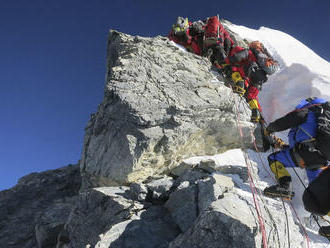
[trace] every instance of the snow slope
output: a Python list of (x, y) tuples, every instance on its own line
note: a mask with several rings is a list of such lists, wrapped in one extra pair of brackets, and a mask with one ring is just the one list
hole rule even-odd
[[(279, 63), (281, 68), (279, 72), (271, 76), (263, 88), (259, 95), (261, 104), (265, 118), (269, 122), (274, 120), (293, 110), (300, 100), (313, 96), (321, 97), (330, 101), (330, 63), (320, 57), (310, 49), (300, 42), (291, 36), (283, 32), (263, 27), (258, 30), (232, 24), (228, 27), (243, 38), (250, 40), (260, 40)], [(297, 212), (300, 219), (304, 221), (308, 232), (308, 235), (311, 240), (310, 247), (327, 247), (330, 241), (316, 234), (319, 226), (312, 225), (313, 229), (307, 228), (307, 224), (310, 214), (304, 210), (301, 197), (304, 189), (297, 177), (294, 171), (289, 169), (289, 171), (293, 178), (293, 187), (296, 195), (292, 202), (294, 207)], [(267, 159), (267, 154), (258, 154), (252, 151), (247, 151), (250, 158), (258, 167), (259, 171), (259, 176), (261, 180), (258, 184), (261, 188), (275, 183), (268, 166)], [(222, 154), (217, 155), (210, 157), (197, 157), (186, 160), (186, 162), (194, 164), (203, 159), (214, 159), (218, 167), (223, 163), (228, 164), (245, 165), (245, 161), (241, 150), (232, 150)], [(297, 174), (304, 180), (306, 186), (308, 182), (304, 170), (296, 169)], [(286, 139), (286, 133), (280, 133), (279, 137)], [(290, 209), (287, 204), (287, 209)]]
[(261, 40), (269, 51), (280, 64), (281, 70), (277, 73), (269, 78), (268, 82), (264, 86), (260, 95), (260, 99), (266, 119), (270, 121), (275, 119), (292, 110), (301, 99), (313, 96), (320, 96), (330, 101), (330, 63), (320, 57), (310, 49), (300, 42), (291, 36), (283, 32), (263, 27), (258, 30), (251, 29), (243, 26), (231, 25), (230, 29), (244, 38), (251, 40)]
[[(230, 29), (244, 38), (250, 40), (260, 40), (266, 47), (276, 60), (279, 61), (281, 67), (280, 71), (270, 77), (268, 81), (263, 88), (259, 95), (264, 114), (267, 121), (272, 121), (293, 110), (300, 100), (313, 96), (321, 97), (330, 101), (330, 63), (323, 59), (302, 43), (286, 33), (268, 28), (262, 27), (258, 30), (251, 29), (243, 26), (231, 25)], [(302, 200), (303, 186), (292, 169), (289, 171), (293, 178), (293, 186), (296, 196), (292, 202), (301, 220), (307, 220), (310, 214), (304, 210)], [(254, 152), (250, 152), (252, 157), (258, 164), (260, 171), (260, 175), (265, 175), (264, 180), (269, 183), (275, 183), (266, 176), (270, 174), (266, 172), (264, 164), (268, 165), (264, 154), (263, 165)], [(311, 247), (327, 247), (328, 241), (312, 232), (308, 232), (312, 242)], [(300, 169), (295, 170), (304, 181), (306, 186), (308, 183), (304, 171)], [(317, 232), (318, 227), (314, 224), (314, 228)], [(286, 139), (285, 132), (281, 137)]]

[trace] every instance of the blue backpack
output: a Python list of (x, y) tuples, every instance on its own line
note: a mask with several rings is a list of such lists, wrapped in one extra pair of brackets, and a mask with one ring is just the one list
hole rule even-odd
[(320, 153), (320, 154), (328, 160), (330, 160), (330, 103), (320, 98), (309, 98), (305, 101), (313, 105), (307, 106), (309, 110), (314, 112), (315, 115), (317, 120), (317, 127), (316, 136), (313, 140), (315, 147)]

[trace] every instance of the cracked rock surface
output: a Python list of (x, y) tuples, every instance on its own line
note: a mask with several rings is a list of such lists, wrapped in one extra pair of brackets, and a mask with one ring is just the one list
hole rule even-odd
[[(83, 177), (83, 187), (87, 188), (99, 186), (120, 185), (143, 180), (153, 175), (160, 174), (167, 171), (183, 159), (192, 156), (219, 153), (231, 148), (237, 148), (242, 146), (236, 126), (236, 118), (234, 112), (234, 98), (238, 98), (224, 83), (219, 81), (211, 71), (211, 65), (205, 58), (186, 52), (182, 51), (166, 38), (162, 37), (147, 38), (127, 35), (116, 31), (110, 31), (108, 44), (107, 73), (104, 100), (99, 106), (98, 111), (93, 115), (86, 129), (82, 159), (80, 164)], [(248, 130), (254, 127), (249, 121), (250, 110), (241, 109), (240, 115), (242, 121), (241, 125), (246, 136), (243, 141), (246, 145), (250, 145), (251, 141)]]
[[(244, 136), (241, 141), (236, 127), (235, 102), (241, 100), (217, 78), (206, 59), (181, 50), (167, 39), (163, 37), (146, 38), (110, 31), (108, 45), (106, 81), (104, 99), (87, 125), (81, 161), (78, 165), (64, 167), (56, 170), (32, 174), (22, 178), (17, 185), (11, 189), (0, 192), (0, 247), (17, 248), (134, 248), (179, 248), (262, 247), (262, 237), (259, 219), (249, 185), (249, 174), (245, 165), (216, 163), (212, 158), (189, 164), (186, 159), (198, 155), (213, 155), (235, 148), (245, 148), (251, 145), (250, 131), (255, 128), (249, 121), (251, 112), (243, 108), (238, 110)], [(289, 232), (291, 247), (303, 247), (303, 237), (288, 210), (288, 226), (282, 204), (278, 201), (259, 197), (260, 211), (263, 217), (269, 248), (288, 247), (287, 238)], [(258, 171), (252, 171), (253, 178), (258, 182)], [(236, 40), (241, 44), (245, 44), (237, 35)]]

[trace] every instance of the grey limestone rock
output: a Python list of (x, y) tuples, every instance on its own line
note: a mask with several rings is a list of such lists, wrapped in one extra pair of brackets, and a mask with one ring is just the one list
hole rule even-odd
[[(286, 235), (290, 231), (291, 247), (303, 247), (303, 238), (293, 220), (291, 212), (287, 211), (289, 231), (285, 222), (286, 218), (281, 202), (271, 199), (265, 199), (261, 196), (257, 197), (260, 208), (256, 207), (249, 187), (247, 167), (232, 165), (217, 166), (213, 160), (203, 160), (194, 165), (183, 163), (185, 158), (200, 155), (212, 155), (234, 148), (245, 148), (251, 145), (250, 132), (255, 128), (249, 121), (250, 112), (240, 108), (239, 112), (243, 138), (239, 136), (236, 125), (235, 101), (240, 101), (224, 83), (216, 79), (210, 68), (210, 63), (204, 58), (181, 50), (164, 37), (147, 38), (127, 35), (116, 31), (110, 31), (108, 46), (106, 81), (104, 99), (87, 125), (80, 165), (64, 167), (53, 171), (32, 174), (21, 179), (15, 188), (0, 192), (0, 246), (16, 248), (93, 248), (175, 248), (262, 247), (262, 237), (258, 214), (262, 214), (269, 247), (288, 247)], [(257, 171), (253, 169), (252, 176), (258, 181)]]
[[(131, 36), (114, 31), (110, 31), (108, 47), (108, 60), (106, 84), (104, 99), (86, 127), (86, 132), (81, 163), (81, 171), (84, 178), (83, 188), (126, 184), (141, 181), (153, 175), (162, 174), (185, 158), (196, 155), (215, 154), (230, 148), (241, 147), (242, 143), (235, 124), (234, 101), (237, 97), (221, 82), (217, 80), (210, 70), (211, 65), (205, 58), (180, 50), (166, 38), (162, 37), (147, 38)], [(253, 126), (249, 121), (249, 111), (240, 108), (241, 125), (246, 136), (243, 140), (243, 144), (250, 145), (249, 131)]]
[(57, 240), (57, 236), (63, 227), (75, 202), (75, 197), (78, 193), (81, 183), (81, 179), (78, 165), (71, 165), (60, 169), (37, 173), (33, 173), (20, 179), (17, 185), (11, 189), (0, 192), (0, 242), (2, 247), (22, 248), (41, 247), (55, 247)]
[(126, 247), (145, 248), (168, 247), (169, 242), (173, 240), (180, 232), (178, 227), (171, 217), (168, 211), (161, 205), (143, 204), (136, 199), (137, 193), (141, 189), (145, 189), (147, 185), (135, 185), (132, 187), (109, 187), (95, 188), (87, 191), (80, 194), (76, 207), (72, 211), (68, 220), (65, 226), (65, 232), (61, 238), (66, 240), (58, 243), (57, 248), (94, 247)]
[[(178, 237), (170, 243), (169, 248), (186, 248), (190, 247), (201, 248), (244, 247), (262, 247), (262, 237), (258, 214), (256, 210), (251, 193), (245, 194), (248, 187), (241, 189), (236, 186), (230, 177), (219, 174), (214, 174), (204, 179), (200, 179), (196, 181), (196, 186), (198, 194), (195, 199), (194, 206), (198, 210), (198, 214), (192, 222), (189, 218), (189, 223)], [(304, 242), (298, 226), (294, 224), (292, 213), (288, 211), (288, 221), (291, 229), (288, 231), (283, 223), (286, 218), (284, 210), (281, 210), (281, 203), (271, 199), (264, 199), (259, 202), (260, 210), (264, 223), (268, 247), (284, 247), (288, 246), (287, 232), (290, 232), (290, 243), (291, 247), (302, 247)], [(189, 211), (187, 205), (176, 201), (177, 206), (174, 211), (178, 212), (180, 208)], [(178, 219), (175, 215), (173, 217), (175, 221), (186, 222), (185, 218)], [(274, 201), (270, 205), (268, 201)], [(191, 207), (191, 213), (193, 208)]]
[(57, 247), (84, 247), (88, 246), (93, 247), (100, 241), (100, 235), (111, 229), (111, 227), (119, 223), (129, 220), (134, 219), (137, 213), (143, 209), (143, 205), (138, 202), (128, 198), (130, 189), (129, 187), (107, 187), (105, 188), (96, 188), (80, 193), (79, 198), (75, 207), (72, 211), (65, 225), (65, 230), (66, 242), (62, 242), (62, 244)]

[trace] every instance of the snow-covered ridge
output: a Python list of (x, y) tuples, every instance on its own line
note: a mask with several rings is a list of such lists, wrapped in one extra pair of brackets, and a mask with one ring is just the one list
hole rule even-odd
[(260, 100), (264, 113), (265, 117), (269, 122), (292, 110), (301, 99), (313, 96), (318, 96), (330, 100), (330, 63), (319, 56), (313, 51), (295, 38), (283, 32), (269, 28), (263, 27), (257, 30), (248, 28), (243, 26), (234, 25), (230, 25), (230, 29), (245, 39), (254, 40), (261, 40), (274, 57), (280, 64), (281, 70), (277, 73), (269, 78), (268, 82), (264, 86), (260, 96)]
[[(80, 168), (70, 166), (59, 170), (35, 174), (23, 178), (15, 188), (0, 193), (0, 223), (0, 243), (15, 248), (46, 247), (135, 247), (152, 248), (159, 247), (180, 248), (201, 247), (205, 248), (222, 247), (262, 247), (262, 242), (267, 241), (269, 247), (327, 247), (327, 241), (313, 230), (307, 229), (310, 240), (310, 246), (288, 205), (277, 199), (265, 198), (261, 192), (266, 186), (275, 183), (268, 166), (266, 153), (257, 153), (246, 148), (251, 148), (253, 125), (249, 120), (250, 112), (246, 110), (242, 100), (215, 75), (207, 59), (177, 48), (164, 37), (144, 38), (111, 31), (109, 36), (107, 78), (104, 101), (100, 105), (97, 113), (93, 114), (87, 126)], [(233, 31), (245, 38), (262, 41), (282, 66), (281, 71), (270, 77), (261, 94), (264, 113), (269, 121), (291, 110), (301, 98), (328, 93), (330, 77), (320, 72), (319, 67), (328, 70), (328, 63), (318, 57), (303, 45), (299, 52), (318, 65), (314, 67), (289, 55), (290, 51), (275, 30), (267, 29), (254, 30), (232, 25)], [(301, 218), (308, 215), (301, 203), (302, 185), (294, 183), (295, 196), (293, 203)], [(294, 47), (300, 43), (293, 38), (282, 33)], [(262, 228), (267, 237), (263, 239)], [(239, 122), (239, 132), (235, 124)], [(238, 133), (245, 136), (242, 140)], [(301, 173), (305, 170), (296, 169)]]
[[(249, 40), (260, 40), (274, 57), (280, 64), (281, 70), (274, 75), (270, 76), (259, 95), (263, 113), (267, 121), (272, 121), (293, 110), (296, 105), (303, 99), (308, 97), (315, 96), (321, 97), (330, 101), (330, 63), (319, 56), (315, 52), (293, 37), (283, 32), (265, 27), (255, 30), (242, 26), (234, 25), (230, 25), (230, 30)], [(293, 200), (293, 204), (301, 220), (305, 220), (311, 215), (304, 210), (302, 200), (303, 187), (292, 169), (288, 169), (293, 179), (293, 187), (296, 195)], [(262, 180), (261, 184), (266, 182), (270, 184), (275, 183), (269, 178), (270, 172), (267, 163), (266, 154), (262, 154), (263, 162), (258, 158), (257, 154), (253, 152), (249, 152), (251, 157), (254, 162), (258, 163), (259, 175)], [(325, 247), (327, 242), (326, 240), (316, 235), (311, 230), (307, 232), (311, 240), (311, 247)], [(307, 186), (308, 181), (304, 170), (295, 169), (299, 176), (304, 180)], [(286, 138), (285, 133), (277, 134), (282, 138)], [(319, 229), (314, 222), (316, 230)], [(267, 168), (263, 165), (266, 164)]]

